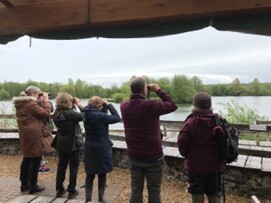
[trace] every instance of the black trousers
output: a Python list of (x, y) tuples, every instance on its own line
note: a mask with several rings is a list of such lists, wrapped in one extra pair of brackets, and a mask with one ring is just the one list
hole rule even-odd
[(80, 161), (80, 151), (78, 150), (79, 151), (74, 151), (70, 153), (59, 152), (58, 155), (59, 158), (57, 171), (56, 182), (56, 190), (61, 191), (65, 189), (63, 184), (65, 179), (66, 171), (68, 164), (69, 166), (69, 184), (67, 190), (67, 191), (72, 193), (75, 192), (76, 188), (75, 190), (76, 185), (77, 177)]
[(21, 186), (30, 186), (30, 188), (34, 189), (37, 185), (37, 181), (39, 169), (40, 163), (42, 158), (41, 156), (39, 157), (35, 157), (29, 158), (23, 157), (20, 168), (20, 176)]

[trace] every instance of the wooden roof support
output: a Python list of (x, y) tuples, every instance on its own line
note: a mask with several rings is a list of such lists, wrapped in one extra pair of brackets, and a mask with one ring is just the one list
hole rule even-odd
[(0, 2), (6, 6), (7, 7), (13, 7), (13, 4), (8, 0), (0, 0)]
[[(33, 1), (17, 0), (15, 6), (11, 9), (4, 7), (0, 7), (0, 36), (7, 35), (25, 34), (34, 33), (41, 33), (51, 31), (73, 30), (73, 29), (90, 27), (89, 28), (101, 27), (100, 28), (109, 26), (138, 24), (163, 22), (182, 21), (191, 21), (201, 19), (209, 19), (221, 17), (256, 14), (267, 12), (271, 13), (271, 1), (269, 0), (217, 0), (165, 0), (53, 0), (48, 1), (44, 0)], [(8, 0), (0, 0), (1, 4), (12, 3)], [(27, 1), (27, 5), (22, 3)]]

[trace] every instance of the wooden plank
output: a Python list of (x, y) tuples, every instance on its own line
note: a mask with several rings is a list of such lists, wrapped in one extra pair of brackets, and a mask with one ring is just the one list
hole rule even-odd
[(271, 158), (263, 158), (262, 161), (262, 166), (261, 170), (267, 172), (271, 172)]
[(74, 29), (83, 27), (87, 26), (88, 22), (88, 0), (81, 0), (71, 1), (65, 0), (67, 1), (43, 1), (43, 3), (35, 4), (30, 4), (26, 5), (16, 6), (11, 9), (7, 8), (0, 8), (0, 35), (15, 34), (23, 34), (37, 32), (51, 31), (67, 29)]
[[(66, 203), (85, 203), (85, 201), (83, 200), (73, 199), (68, 200)], [(53, 203), (54, 203), (54, 202), (53, 201)]]
[(190, 1), (188, 0), (184, 1), (176, 0), (129, 0), (131, 1), (123, 0), (92, 0), (91, 2), (89, 15), (93, 25), (110, 23), (111, 25), (114, 23), (120, 23), (132, 21), (139, 22), (154, 21), (155, 19), (164, 21), (168, 20), (177, 19), (182, 20), (202, 18), (212, 18), (217, 16), (234, 15), (239, 15), (245, 13), (255, 12), (255, 10), (261, 10), (262, 12), (271, 8), (271, 2), (268, 0), (258, 1), (260, 0), (241, 0), (237, 1), (233, 0), (226, 0), (228, 1), (220, 0), (213, 1), (205, 0)]
[(30, 202), (33, 203), (47, 203), (52, 201), (56, 198), (54, 197), (42, 196), (38, 196), (37, 198)]
[(251, 197), (254, 203), (261, 203), (258, 198), (254, 195), (251, 196)]
[(113, 148), (123, 149), (127, 149), (127, 147), (126, 142), (122, 141), (112, 140), (113, 144)]
[(262, 158), (260, 157), (252, 156), (248, 156), (248, 158), (245, 164), (245, 168), (257, 169), (261, 169), (262, 167), (262, 163), (261, 165), (262, 161)]
[(163, 152), (165, 156), (180, 157), (180, 154), (177, 148), (173, 147), (164, 147), (163, 150)]
[(252, 124), (250, 125), (249, 126), (249, 130), (254, 131), (258, 131), (262, 132), (263, 131), (267, 131), (267, 126), (263, 124), (259, 124), (255, 125), (256, 124)]
[(30, 202), (37, 198), (39, 196), (35, 195), (21, 195), (23, 196), (19, 196), (14, 199), (8, 202), (11, 203), (18, 203), (22, 202), (25, 203)]
[(13, 7), (14, 5), (8, 0), (0, 0), (0, 3), (4, 4), (6, 7)]
[(228, 165), (239, 167), (245, 167), (245, 164), (248, 158), (248, 156), (246, 155), (238, 155), (237, 161), (236, 162), (232, 162), (232, 163)]
[(136, 25), (144, 23), (187, 21), (198, 19), (211, 19), (217, 17), (247, 15), (261, 13), (270, 13), (271, 9), (271, 0), (226, 0), (218, 0), (214, 1), (206, 0), (196, 0), (192, 1), (186, 0), (128, 0), (71, 0), (45, 1), (17, 0), (15, 6), (11, 8), (0, 7), (0, 35), (39, 33), (53, 31), (73, 30), (79, 28), (88, 28), (93, 29), (96, 27), (102, 27), (118, 25)]
[(63, 198), (57, 198), (51, 203), (66, 203), (67, 201), (67, 199)]

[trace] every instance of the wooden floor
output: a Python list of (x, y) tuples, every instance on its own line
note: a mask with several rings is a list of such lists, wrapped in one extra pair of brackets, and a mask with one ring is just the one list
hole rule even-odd
[[(79, 190), (79, 195), (74, 198), (76, 199), (68, 200), (68, 193), (64, 194), (61, 198), (55, 198), (55, 182), (52, 180), (39, 180), (39, 183), (44, 186), (45, 186), (45, 190), (34, 194), (29, 195), (28, 192), (20, 192), (20, 183), (19, 178), (9, 177), (0, 177), (0, 203), (29, 203), (27, 202), (36, 203), (62, 203), (66, 202), (70, 203), (74, 202), (75, 203), (80, 203), (84, 202), (85, 198), (85, 188), (81, 187), (76, 188)], [(105, 196), (107, 203), (114, 203), (119, 195), (123, 189), (121, 185), (113, 184), (106, 187)], [(93, 190), (93, 202), (98, 202), (98, 190), (96, 186)], [(85, 184), (79, 181), (78, 186)]]
[(8, 202), (11, 203), (44, 203), (77, 203), (84, 203), (84, 200), (69, 200), (62, 198), (56, 198), (47, 196), (29, 195), (23, 195), (18, 197)]

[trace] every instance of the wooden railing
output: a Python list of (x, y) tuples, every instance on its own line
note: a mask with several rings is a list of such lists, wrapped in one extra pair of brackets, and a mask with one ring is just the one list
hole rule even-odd
[[(271, 121), (267, 122), (266, 121), (262, 122), (258, 120), (256, 125), (235, 124), (234, 126), (241, 132), (245, 132), (251, 134), (255, 137), (255, 145), (250, 141), (245, 142), (245, 141), (240, 140), (239, 150), (240, 154), (265, 157), (271, 157), (271, 150), (266, 150), (265, 146), (261, 145), (259, 139), (259, 133), (266, 133), (266, 140), (268, 144), (271, 141), (269, 136), (271, 131)], [(163, 137), (163, 146), (168, 147), (177, 147), (177, 136), (184, 123), (183, 121), (166, 121), (162, 120), (161, 122), (160, 120), (161, 130), (164, 136)], [(110, 137), (112, 140), (125, 141), (124, 129), (110, 129)], [(3, 128), (2, 129), (0, 125), (0, 133), (18, 133), (18, 129), (14, 128)], [(0, 119), (15, 119), (15, 115), (11, 114), (0, 114)], [(53, 134), (57, 133), (53, 130)], [(266, 147), (271, 147), (271, 143), (270, 145)]]

